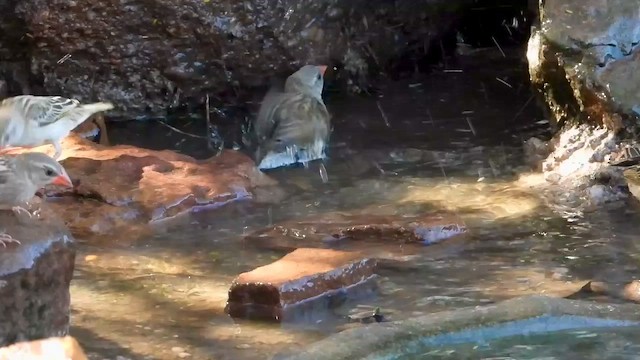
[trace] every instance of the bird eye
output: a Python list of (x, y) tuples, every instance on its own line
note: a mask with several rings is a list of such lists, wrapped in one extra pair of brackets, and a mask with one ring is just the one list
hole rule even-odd
[(55, 172), (51, 169), (47, 168), (46, 170), (45, 168), (45, 175), (49, 177), (51, 177), (55, 175)]
[(322, 79), (322, 75), (320, 74), (318, 74), (316, 78), (318, 82), (319, 81)]

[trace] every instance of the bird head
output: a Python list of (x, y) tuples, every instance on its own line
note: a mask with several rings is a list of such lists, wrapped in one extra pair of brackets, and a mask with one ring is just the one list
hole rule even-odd
[(50, 184), (68, 187), (73, 187), (72, 181), (65, 170), (60, 163), (59, 163), (51, 157), (43, 153), (33, 152), (18, 155), (22, 157), (22, 166), (30, 180), (39, 187), (43, 187)]
[(313, 96), (321, 99), (324, 82), (323, 77), (327, 67), (326, 65), (305, 65), (296, 72), (287, 78), (285, 85), (285, 92), (299, 92), (308, 93)]

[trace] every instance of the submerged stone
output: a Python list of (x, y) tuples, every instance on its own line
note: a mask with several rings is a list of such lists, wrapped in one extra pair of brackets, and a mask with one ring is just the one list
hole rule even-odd
[(349, 297), (354, 293), (363, 292), (367, 293), (375, 287), (375, 276), (374, 272), (377, 263), (375, 259), (367, 258), (356, 252), (346, 252), (327, 249), (309, 249), (301, 248), (290, 253), (275, 262), (242, 274), (235, 279), (230, 289), (226, 310), (232, 317), (266, 319), (282, 322), (293, 321), (314, 316), (315, 310), (319, 310), (320, 314), (326, 310), (325, 301), (332, 296), (339, 295)]
[(392, 253), (397, 252), (399, 245), (428, 245), (455, 238), (464, 237), (468, 231), (466, 225), (462, 219), (454, 215), (445, 213), (428, 213), (420, 215), (396, 215), (352, 214), (341, 212), (333, 212), (300, 220), (290, 221), (257, 231), (246, 237), (253, 243), (261, 247), (283, 249), (290, 249), (300, 247), (329, 247), (349, 244), (361, 251), (373, 256), (373, 250), (381, 247)]

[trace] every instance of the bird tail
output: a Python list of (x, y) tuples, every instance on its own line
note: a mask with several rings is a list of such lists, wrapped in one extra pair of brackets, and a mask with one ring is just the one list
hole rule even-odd
[(110, 110), (114, 108), (113, 104), (108, 102), (98, 102), (96, 103), (80, 105), (78, 108), (88, 112), (95, 113), (103, 111), (106, 111)]
[(82, 123), (91, 116), (96, 113), (113, 109), (114, 107), (112, 103), (106, 102), (96, 102), (98, 103), (83, 104), (69, 111), (67, 115), (73, 122), (77, 126)]

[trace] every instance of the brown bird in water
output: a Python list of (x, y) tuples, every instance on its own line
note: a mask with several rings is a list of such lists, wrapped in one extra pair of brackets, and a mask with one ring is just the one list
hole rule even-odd
[[(51, 157), (43, 153), (33, 152), (14, 155), (8, 155), (0, 156), (0, 210), (12, 210), (17, 216), (26, 213), (31, 218), (30, 212), (23, 207), (33, 198), (39, 189), (51, 184), (72, 187), (72, 183), (64, 168), (55, 160)], [(0, 244), (6, 246), (7, 242), (20, 242), (12, 238), (9, 234), (0, 232)]]
[(256, 162), (259, 169), (270, 169), (289, 165), (300, 162), (304, 163), (325, 157), (325, 148), (329, 139), (330, 131), (330, 116), (323, 101), (322, 96), (326, 66), (305, 65), (286, 79), (283, 92), (272, 88), (265, 96), (262, 103), (254, 124), (254, 130), (258, 143), (258, 149), (256, 153)]

